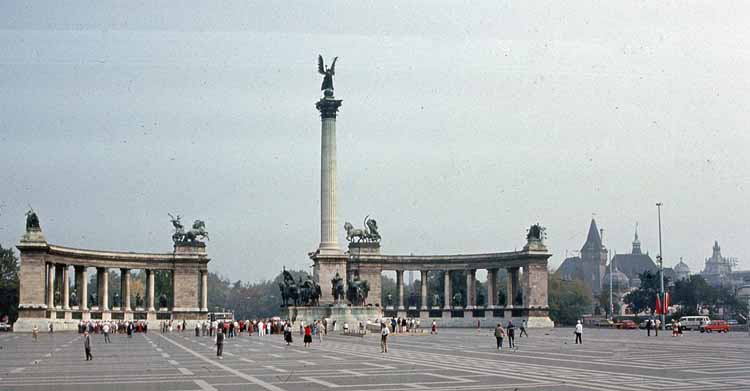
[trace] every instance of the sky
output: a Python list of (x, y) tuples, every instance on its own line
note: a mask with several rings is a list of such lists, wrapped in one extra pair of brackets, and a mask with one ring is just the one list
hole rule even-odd
[(547, 228), (552, 268), (582, 247), (592, 216), (603, 230), (606, 247), (621, 253), (630, 250), (636, 222), (644, 250), (658, 254), (657, 202), (662, 202), (662, 237), (666, 267), (683, 260), (698, 272), (717, 239), (725, 256), (738, 257), (740, 269), (750, 269), (750, 241), (745, 240), (750, 216), (750, 137), (748, 133), (750, 98), (750, 4), (741, 2), (413, 1), (371, 1), (227, 1), (222, 3), (193, 1), (3, 1), (0, 10), (0, 245), (14, 246), (23, 234), (25, 210), (35, 208), (49, 243), (72, 247), (125, 251), (172, 252), (170, 213), (183, 215), (183, 221), (206, 220), (210, 269), (234, 280), (257, 281), (273, 278), (283, 267), (310, 270), (308, 255), (320, 241), (320, 117), (313, 104), (321, 97), (316, 55), (338, 56), (334, 86), (343, 103), (337, 120), (339, 241), (344, 247), (344, 221), (360, 226), (366, 215), (377, 218), (385, 254), (446, 254), (514, 251), (524, 246), (526, 229), (537, 221)]

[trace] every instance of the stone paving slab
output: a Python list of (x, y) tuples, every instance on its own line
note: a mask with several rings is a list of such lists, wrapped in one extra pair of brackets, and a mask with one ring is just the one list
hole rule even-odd
[(287, 346), (278, 335), (262, 337), (245, 335), (226, 341), (223, 360), (217, 360), (212, 337), (193, 337), (190, 333), (160, 333), (136, 334), (131, 338), (113, 334), (111, 344), (104, 344), (102, 335), (92, 335), (94, 361), (85, 362), (81, 336), (73, 333), (41, 334), (34, 343), (30, 334), (0, 334), (0, 390), (166, 390), (173, 391), (222, 390), (310, 391), (325, 390), (357, 391), (372, 390), (630, 390), (634, 389), (727, 390), (750, 390), (750, 338), (747, 333), (709, 334), (689, 332), (679, 339), (663, 334), (658, 337), (646, 337), (644, 332), (636, 330), (585, 330), (583, 345), (574, 345), (572, 329), (532, 330), (530, 338), (516, 338), (517, 349), (496, 351), (492, 330), (440, 330), (438, 335), (391, 335), (389, 354), (380, 353), (379, 336), (354, 337), (330, 335), (306, 349), (296, 334), (293, 346)]

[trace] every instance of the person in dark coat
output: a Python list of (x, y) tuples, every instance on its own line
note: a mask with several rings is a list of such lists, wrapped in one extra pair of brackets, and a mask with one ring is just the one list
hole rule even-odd
[(89, 331), (84, 331), (84, 340), (83, 338), (86, 358), (86, 361), (93, 360), (93, 358), (91, 352), (91, 345), (90, 336), (88, 332)]
[(218, 359), (223, 359), (223, 353), (224, 335), (222, 327), (217, 329), (216, 337), (217, 355)]

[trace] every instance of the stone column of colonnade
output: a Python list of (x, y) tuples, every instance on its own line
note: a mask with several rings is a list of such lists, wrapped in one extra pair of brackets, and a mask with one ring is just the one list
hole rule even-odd
[(487, 279), (487, 309), (494, 309), (496, 303), (497, 279), (498, 269), (494, 268), (495, 269), (487, 269), (488, 274)]
[[(515, 267), (509, 268), (507, 270), (508, 279), (507, 277), (507, 287), (506, 304), (505, 308), (508, 310), (512, 310), (514, 306), (514, 300), (518, 290), (519, 267)], [(510, 317), (510, 314), (506, 314), (506, 317)]]
[(405, 310), (404, 301), (404, 270), (397, 270), (396, 275), (398, 294), (398, 310)]
[(125, 318), (129, 320), (129, 314), (132, 310), (130, 298), (131, 292), (131, 280), (130, 269), (126, 268), (120, 268), (121, 290), (121, 310), (126, 311)]
[(154, 304), (154, 297), (155, 271), (150, 269), (146, 269), (147, 279), (147, 311), (152, 312), (156, 311)]
[(466, 282), (467, 280), (466, 289), (466, 310), (473, 310), (476, 306), (476, 283), (476, 269), (471, 269), (466, 271)]
[[(62, 278), (60, 282), (62, 283), (62, 305), (64, 310), (70, 310), (69, 293), (69, 265), (62, 265)], [(67, 312), (66, 315), (67, 318)]]
[(452, 291), (450, 273), (447, 269), (444, 273), (444, 305), (443, 307), (444, 311), (448, 311), (451, 309)]
[(54, 263), (50, 263), (47, 269), (47, 305), (49, 310), (54, 310), (55, 306), (54, 301), (54, 291), (56, 270), (56, 266)]
[(97, 281), (98, 289), (97, 296), (99, 307), (99, 311), (102, 311), (102, 320), (109, 320), (110, 318), (108, 298), (109, 291), (108, 290), (108, 269), (101, 267), (97, 269)]
[(428, 270), (421, 270), (421, 279), (420, 283), (421, 287), (421, 305), (420, 310), (428, 310), (427, 302), (428, 284)]
[[(82, 266), (75, 266), (75, 276), (76, 290), (78, 298), (78, 302), (79, 310), (84, 311), (86, 314), (88, 310), (88, 280), (87, 275), (86, 268)], [(85, 316), (83, 320), (88, 320)]]
[(208, 311), (207, 301), (208, 281), (208, 272), (205, 270), (201, 272), (201, 301), (200, 310), (204, 312)]

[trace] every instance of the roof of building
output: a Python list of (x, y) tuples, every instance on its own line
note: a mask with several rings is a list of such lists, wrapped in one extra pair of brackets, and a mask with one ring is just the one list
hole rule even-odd
[(559, 278), (567, 280), (576, 279), (582, 279), (581, 257), (570, 257), (565, 259), (558, 269), (553, 273)]
[(586, 241), (583, 246), (581, 250), (582, 252), (587, 250), (590, 251), (600, 251), (602, 247), (602, 242), (600, 234), (595, 221), (592, 217)]
[[(625, 289), (629, 288), (629, 279), (627, 275), (619, 270), (615, 265), (612, 271), (612, 284), (614, 289)], [(604, 282), (605, 286), (609, 284), (610, 278), (610, 273), (609, 271), (605, 274), (603, 282)]]

